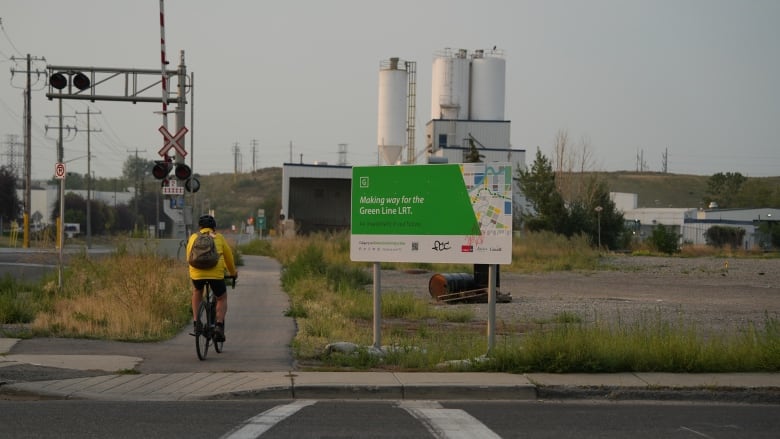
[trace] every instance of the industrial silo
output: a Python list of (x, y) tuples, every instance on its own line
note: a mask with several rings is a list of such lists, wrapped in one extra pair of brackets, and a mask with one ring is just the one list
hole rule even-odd
[(466, 49), (459, 49), (455, 52), (447, 49), (435, 55), (432, 67), (432, 86), (431, 119), (467, 120), (469, 113), (469, 80), (470, 74), (469, 61)]
[(505, 72), (506, 68), (505, 59), (501, 56), (500, 52), (477, 50), (472, 57), (471, 72), (471, 87), (469, 119), (479, 121), (503, 121), (505, 109)]
[(378, 122), (377, 143), (380, 156), (380, 164), (394, 165), (398, 163), (407, 137), (406, 129), (407, 121), (407, 97), (408, 75), (404, 63), (397, 58), (391, 58), (380, 63), (378, 102)]

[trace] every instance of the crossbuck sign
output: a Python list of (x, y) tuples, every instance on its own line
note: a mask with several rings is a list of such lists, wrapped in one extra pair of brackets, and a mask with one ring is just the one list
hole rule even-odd
[(184, 136), (189, 130), (185, 127), (181, 127), (175, 135), (171, 135), (165, 126), (161, 126), (159, 130), (162, 134), (164, 138), (164, 146), (157, 152), (161, 156), (166, 156), (171, 148), (174, 148), (177, 153), (183, 157), (184, 157), (188, 154), (181, 143)]

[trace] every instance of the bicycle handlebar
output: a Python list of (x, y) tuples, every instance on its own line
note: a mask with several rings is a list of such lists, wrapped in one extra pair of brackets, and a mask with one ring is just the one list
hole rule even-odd
[(232, 280), (232, 282), (230, 282), (231, 289), (235, 289), (236, 282), (239, 275), (231, 276), (226, 275), (224, 278), (226, 282), (226, 285), (228, 280)]

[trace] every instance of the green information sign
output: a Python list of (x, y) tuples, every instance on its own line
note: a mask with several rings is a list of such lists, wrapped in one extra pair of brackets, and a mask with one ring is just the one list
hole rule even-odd
[(351, 218), (351, 259), (363, 261), (452, 262), (506, 264), (511, 263), (512, 182), (510, 165), (505, 163), (461, 164), (359, 167), (353, 167)]

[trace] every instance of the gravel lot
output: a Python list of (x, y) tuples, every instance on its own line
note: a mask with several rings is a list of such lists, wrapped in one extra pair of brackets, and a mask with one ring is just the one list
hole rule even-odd
[[(780, 259), (731, 259), (707, 257), (694, 258), (611, 256), (604, 261), (610, 269), (599, 271), (577, 272), (556, 272), (536, 274), (500, 273), (500, 292), (512, 294), (512, 303), (497, 303), (496, 314), (498, 323), (530, 323), (547, 322), (564, 312), (576, 314), (586, 323), (597, 319), (629, 322), (639, 318), (661, 318), (671, 321), (681, 321), (693, 324), (700, 330), (735, 330), (754, 323), (762, 327), (768, 316), (780, 320)], [(418, 273), (383, 271), (381, 281), (382, 291), (410, 291), (422, 298), (433, 300), (428, 290), (428, 282), (435, 272)], [(476, 303), (440, 306), (472, 307), (478, 320), (487, 320), (487, 304)]]

